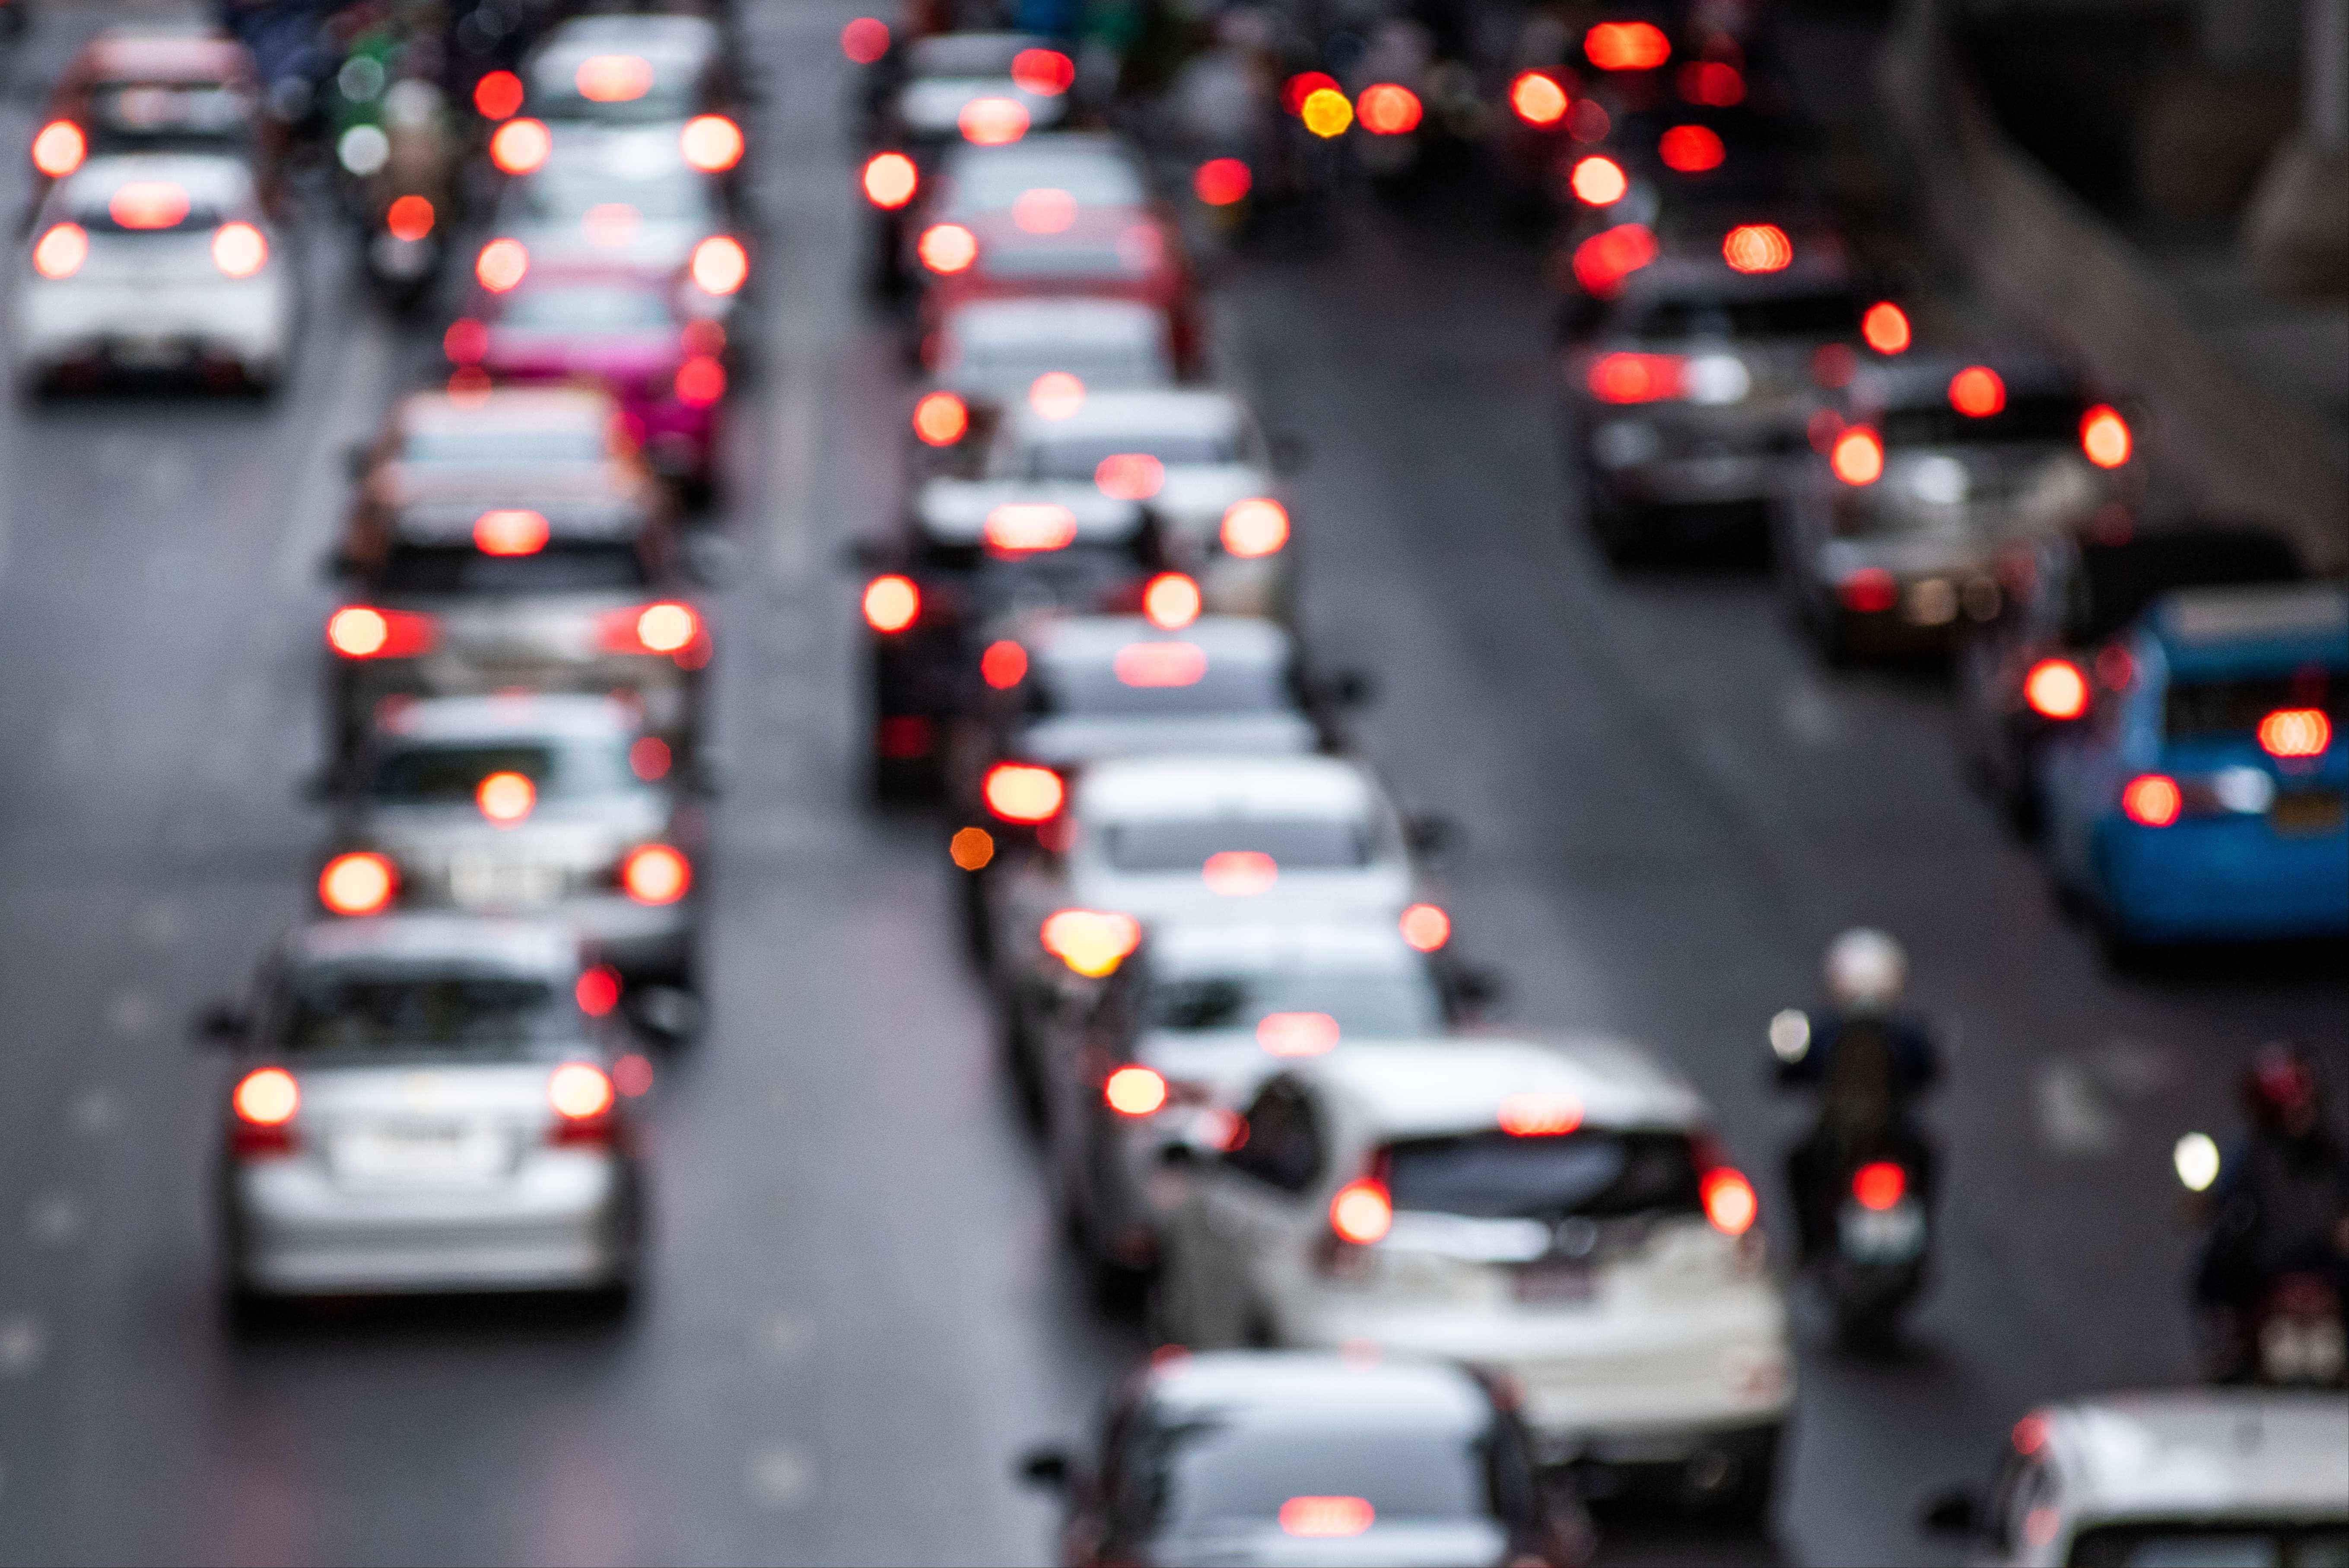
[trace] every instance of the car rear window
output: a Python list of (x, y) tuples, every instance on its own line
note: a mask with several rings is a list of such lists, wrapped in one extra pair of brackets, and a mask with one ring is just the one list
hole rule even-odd
[(589, 426), (520, 429), (490, 423), (471, 429), (441, 425), (409, 431), (399, 452), (400, 462), (424, 467), (505, 469), (598, 463), (606, 456), (606, 438), (602, 431)]
[(984, 272), (1008, 280), (1060, 277), (1085, 279), (1146, 276), (1158, 265), (1156, 253), (1140, 246), (1102, 244), (1000, 241), (988, 245), (981, 261)]
[[(1280, 665), (1212, 658), (1177, 637), (1121, 649), (1117, 664), (1045, 659), (1027, 684), (1028, 709), (1032, 717), (1126, 717), (1265, 714), (1295, 711), (1297, 706)], [(1196, 657), (1195, 667), (1181, 664), (1185, 655)], [(1137, 668), (1154, 660), (1164, 670)]]
[(1556, 1137), (1517, 1137), (1496, 1130), (1453, 1137), (1402, 1141), (1386, 1150), (1387, 1181), (1395, 1209), (1485, 1218), (1561, 1219), (1571, 1215), (1601, 1218), (1660, 1211), (1693, 1213), (1699, 1210), (1698, 1171), (1689, 1137), (1678, 1133), (1584, 1130)]
[(949, 212), (957, 214), (1009, 210), (1030, 190), (1054, 189), (1065, 192), (1081, 206), (1139, 206), (1147, 199), (1138, 172), (1123, 161), (1105, 157), (1041, 157), (1017, 153), (972, 158), (954, 170)]
[(281, 1046), (293, 1054), (435, 1048), (472, 1051), (514, 1048), (576, 1036), (577, 1023), (574, 1004), (545, 978), (526, 975), (424, 973), (339, 967), (299, 970), (286, 978)]
[(1888, 448), (2002, 443), (2032, 443), (2066, 445), (2076, 441), (2088, 404), (2076, 394), (2011, 395), (2002, 411), (1982, 418), (1961, 414), (1944, 400), (1934, 404), (1889, 410), (1880, 419), (1880, 433)]
[(2173, 680), (2165, 696), (2164, 729), (2167, 739), (2178, 740), (2250, 736), (2258, 734), (2262, 719), (2281, 710), (2313, 709), (2324, 711), (2335, 734), (2349, 719), (2349, 669), (2313, 666), (2290, 674)]
[(416, 743), (389, 746), (379, 755), (369, 781), (368, 794), (378, 802), (395, 805), (447, 805), (472, 803), (482, 781), (496, 773), (517, 773), (531, 781), (540, 800), (591, 798), (632, 788), (626, 741), (524, 743)]
[(1631, 331), (1639, 337), (1663, 340), (1694, 337), (1808, 338), (1845, 336), (1856, 331), (1862, 309), (1857, 297), (1847, 292), (1822, 292), (1763, 298), (1682, 298), (1657, 300), (1645, 306), (1635, 319)]
[(1320, 1013), (1335, 1021), (1341, 1038), (1407, 1037), (1439, 1032), (1443, 1026), (1442, 1008), (1432, 980), (1424, 971), (1292, 970), (1207, 976), (1169, 977), (1152, 983), (1142, 1004), (1145, 1027), (1176, 1033), (1253, 1030), (1270, 1014)]
[(584, 286), (535, 288), (512, 296), (497, 320), (498, 326), (518, 329), (573, 332), (643, 332), (665, 330), (675, 324), (669, 302), (657, 291), (616, 286)]
[(2276, 536), (2247, 529), (2171, 535), (2148, 535), (2122, 542), (2084, 542), (2079, 547), (2080, 564), (2068, 612), (2069, 639), (2081, 645), (2103, 640), (2133, 621), (2157, 597), (2178, 588), (2298, 582), (2307, 576), (2291, 545)]
[(550, 595), (602, 591), (626, 591), (649, 587), (651, 580), (637, 548), (626, 542), (553, 541), (533, 555), (494, 557), (469, 545), (399, 545), (390, 552), (377, 585), (384, 593), (435, 596)]
[(1164, 356), (1151, 343), (1042, 342), (952, 342), (941, 370), (960, 383), (1000, 390), (1007, 394), (1024, 393), (1038, 376), (1055, 371), (1074, 374), (1092, 390), (1107, 390), (1145, 388), (1164, 384), (1170, 377)]
[(1229, 852), (1269, 856), (1278, 870), (1330, 870), (1360, 867), (1370, 863), (1372, 846), (1369, 824), (1340, 818), (1226, 818), (1161, 819), (1115, 824), (1102, 830), (1106, 857), (1118, 869), (1135, 872), (1198, 871), (1211, 857)]
[(2072, 1568), (2349, 1568), (2349, 1526), (2178, 1521), (2118, 1524), (2087, 1529), (2075, 1537), (2067, 1561)]
[(630, 220), (716, 227), (719, 215), (707, 178), (682, 168), (660, 170), (639, 175), (584, 160), (548, 166), (529, 177), (515, 199), (517, 213), (522, 219), (553, 223), (583, 222), (594, 213), (599, 222), (617, 228)]
[(1166, 466), (1230, 464), (1242, 461), (1237, 431), (1154, 432), (1135, 431), (1119, 435), (1038, 440), (1029, 450), (1027, 478), (1092, 481), (1102, 462), (1112, 456), (1138, 453), (1153, 456)]
[(93, 128), (103, 140), (114, 145), (233, 139), (243, 132), (252, 114), (253, 104), (245, 95), (223, 85), (201, 83), (114, 81), (98, 85), (91, 93)]
[(1159, 1507), (1149, 1510), (1173, 1530), (1183, 1531), (1220, 1524), (1274, 1524), (1292, 1499), (1363, 1499), (1378, 1522), (1456, 1521), (1491, 1517), (1483, 1435), (1418, 1428), (1370, 1417), (1323, 1428), (1295, 1421), (1247, 1422), (1209, 1417), (1179, 1422), (1138, 1433), (1137, 1469), (1157, 1484)]
[[(649, 54), (618, 47), (583, 57), (567, 53), (543, 60), (531, 72), (530, 110), (544, 119), (606, 124), (647, 124), (684, 120), (697, 112), (697, 68), (689, 58), (667, 53)], [(583, 89), (583, 83), (595, 88), (599, 96), (590, 99)]]

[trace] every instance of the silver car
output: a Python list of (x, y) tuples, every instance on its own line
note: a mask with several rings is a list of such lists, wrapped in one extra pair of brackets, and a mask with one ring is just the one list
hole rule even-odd
[(586, 966), (576, 937), (554, 923), (400, 915), (313, 924), (294, 932), (264, 962), (249, 1012), (218, 1004), (204, 1016), (203, 1032), (236, 1051), (237, 1075), (226, 1103), (218, 1190), (230, 1305), (246, 1318), (273, 1300), (309, 1296), (484, 1291), (588, 1291), (624, 1305), (638, 1268), (642, 1198), (622, 1088), (640, 1093), (649, 1081), (642, 1061), (615, 1054), (620, 1038), (605, 1029), (614, 992), (607, 972)]

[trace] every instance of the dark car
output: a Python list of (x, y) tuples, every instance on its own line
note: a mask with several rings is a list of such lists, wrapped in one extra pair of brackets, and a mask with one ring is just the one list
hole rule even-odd
[(1024, 1476), (1066, 1496), (1060, 1559), (1069, 1564), (1379, 1565), (1382, 1568), (1467, 1568), (1473, 1564), (1577, 1564), (1588, 1561), (1596, 1537), (1578, 1496), (1537, 1472), (1526, 1435), (1507, 1397), (1475, 1373), (1447, 1364), (1383, 1356), (1239, 1351), (1162, 1355), (1122, 1386), (1107, 1407), (1094, 1459), (1084, 1464), (1056, 1449), (1030, 1454)]
[(1958, 661), (1957, 701), (1962, 745), (1977, 778), (2019, 827), (2030, 827), (2035, 815), (2037, 760), (2041, 748), (2091, 712), (2099, 683), (2110, 690), (2119, 670), (2116, 656), (2101, 658), (2106, 646), (2158, 597), (2172, 590), (2302, 581), (2306, 568), (2287, 539), (2257, 527), (2195, 523), (2136, 528), (2123, 514), (2114, 525), (2079, 535), (2064, 534), (2017, 545), (1999, 560), (2004, 596), (2000, 613), (1964, 643)]

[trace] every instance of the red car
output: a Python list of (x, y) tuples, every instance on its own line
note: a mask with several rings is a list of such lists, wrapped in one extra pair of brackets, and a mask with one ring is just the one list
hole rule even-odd
[(466, 314), (450, 327), (443, 343), (457, 375), (503, 384), (601, 383), (617, 399), (627, 432), (661, 476), (705, 496), (715, 487), (719, 436), (729, 380), (726, 329), (719, 322), (690, 313), (678, 300), (684, 286), (636, 269), (548, 264), (503, 294), (475, 287)]

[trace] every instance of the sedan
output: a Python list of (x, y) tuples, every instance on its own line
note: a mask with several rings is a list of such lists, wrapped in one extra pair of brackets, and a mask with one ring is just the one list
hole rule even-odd
[(1070, 408), (1092, 392), (1166, 387), (1175, 379), (1167, 326), (1158, 311), (1127, 301), (1077, 299), (974, 301), (948, 314), (923, 350), (933, 378), (915, 401), (911, 429), (933, 472), (964, 468), (983, 452), (1006, 408), (1023, 403), (1040, 409)]

